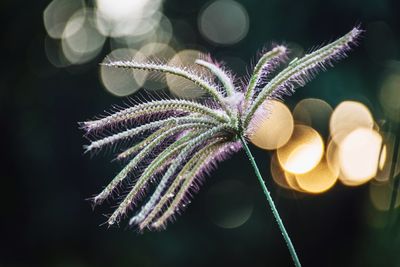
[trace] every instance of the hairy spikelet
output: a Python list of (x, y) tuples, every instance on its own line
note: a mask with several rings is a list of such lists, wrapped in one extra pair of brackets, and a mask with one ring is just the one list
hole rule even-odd
[(353, 30), (337, 40), (299, 59), (297, 58), (291, 61), (287, 67), (279, 73), (263, 88), (259, 94), (253, 101), (249, 107), (244, 118), (243, 126), (247, 127), (255, 112), (267, 98), (271, 99), (278, 98), (285, 94), (292, 94), (296, 88), (303, 86), (309, 81), (321, 70), (326, 70), (326, 66), (333, 66), (333, 62), (341, 59), (345, 57), (350, 49), (353, 43), (354, 45), (362, 30), (355, 28)]
[[(127, 181), (132, 185), (108, 220), (109, 225), (117, 223), (133, 207), (137, 208), (137, 212), (129, 221), (129, 225), (135, 225), (140, 229), (161, 229), (187, 206), (191, 197), (198, 189), (203, 177), (220, 161), (242, 148), (240, 137), (249, 137), (255, 130), (262, 115), (266, 112), (263, 103), (272, 99), (276, 99), (293, 92), (295, 88), (303, 86), (316, 75), (317, 71), (324, 70), (334, 62), (344, 57), (356, 41), (361, 32), (358, 27), (335, 41), (299, 58), (292, 59), (288, 66), (274, 76), (270, 77), (280, 64), (287, 60), (287, 48), (281, 45), (275, 46), (271, 50), (263, 52), (249, 79), (236, 81), (233, 75), (219, 64), (209, 58), (198, 59), (195, 63), (213, 74), (215, 79), (199, 74), (193, 68), (173, 66), (155, 61), (147, 62), (125, 61), (107, 61), (104, 66), (172, 74), (186, 79), (194, 83), (207, 93), (209, 98), (199, 101), (178, 99), (164, 100), (154, 100), (136, 104), (131, 107), (119, 110), (101, 118), (79, 123), (91, 142), (85, 147), (86, 151), (96, 151), (105, 147), (115, 147), (119, 144), (128, 142), (132, 144), (118, 153), (117, 159), (127, 161), (125, 166), (93, 200), (95, 204), (100, 204)], [(158, 180), (152, 193), (143, 204), (144, 197), (151, 187), (152, 182)]]

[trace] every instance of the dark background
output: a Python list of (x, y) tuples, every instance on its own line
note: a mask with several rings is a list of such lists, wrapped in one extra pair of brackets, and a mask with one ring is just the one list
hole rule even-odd
[[(48, 62), (44, 50), (45, 31), (41, 14), (50, 1), (15, 1), (1, 0), (1, 42), (0, 115), (2, 124), (1, 137), (1, 180), (0, 266), (289, 266), (293, 263), (264, 198), (261, 189), (243, 152), (238, 153), (215, 170), (184, 214), (165, 231), (140, 234), (124, 226), (109, 228), (100, 225), (107, 219), (101, 214), (110, 212), (111, 203), (93, 210), (86, 199), (96, 193), (121, 168), (118, 163), (110, 163), (112, 156), (106, 153), (94, 158), (83, 154), (82, 145), (86, 143), (76, 122), (90, 118), (122, 100), (106, 92), (99, 81), (97, 65), (109, 51), (105, 48), (99, 57), (82, 67), (55, 68)], [(286, 101), (289, 107), (305, 97), (319, 97), (335, 107), (341, 101), (349, 99), (361, 101), (369, 107), (378, 121), (383, 117), (377, 98), (377, 92), (385, 75), (392, 66), (387, 64), (388, 59), (399, 65), (400, 19), (398, 1), (371, 0), (309, 1), (248, 0), (239, 1), (247, 10), (250, 20), (250, 28), (247, 36), (239, 43), (225, 47), (214, 46), (202, 38), (197, 27), (197, 15), (207, 1), (188, 1), (166, 0), (164, 4), (164, 14), (172, 20), (183, 20), (192, 26), (196, 35), (195, 42), (213, 54), (225, 53), (239, 57), (249, 63), (259, 49), (271, 41), (296, 42), (307, 48), (342, 35), (358, 24), (366, 30), (358, 48), (348, 58), (317, 78)], [(337, 185), (327, 193), (315, 196), (298, 195), (292, 192), (284, 192), (269, 179), (269, 153), (252, 147), (255, 155), (304, 266), (400, 266), (400, 224), (388, 229), (384, 227), (387, 214), (376, 212), (368, 201), (368, 186), (352, 188)], [(224, 229), (213, 223), (208, 212), (207, 192), (217, 183), (234, 178), (240, 180), (254, 204), (252, 215), (246, 223), (236, 229)], [(392, 30), (389, 34), (367, 29), (377, 21), (383, 22)], [(174, 31), (177, 39), (185, 37)], [(230, 208), (235, 209), (234, 199)]]

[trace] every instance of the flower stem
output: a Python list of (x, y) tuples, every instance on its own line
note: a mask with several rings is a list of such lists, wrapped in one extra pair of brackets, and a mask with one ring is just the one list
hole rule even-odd
[(295, 266), (297, 267), (301, 267), (301, 264), (297, 255), (295, 249), (287, 232), (285, 228), (281, 218), (276, 207), (268, 189), (265, 184), (254, 158), (246, 142), (243, 137), (241, 137), (241, 141), (257, 177), (260, 183), (263, 190), (264, 194), (266, 197), (273, 214), (288, 248)]

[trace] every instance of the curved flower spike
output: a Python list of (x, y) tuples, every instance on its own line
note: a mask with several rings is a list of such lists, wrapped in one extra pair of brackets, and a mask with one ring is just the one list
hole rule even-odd
[[(219, 81), (220, 85), (186, 67), (171, 66), (154, 62), (110, 61), (104, 65), (111, 67), (169, 73), (190, 80), (204, 90), (211, 98), (204, 102), (192, 100), (161, 100), (144, 103), (122, 110), (106, 117), (81, 123), (81, 127), (86, 131), (88, 137), (92, 139), (86, 150), (91, 151), (118, 144), (127, 140), (137, 142), (120, 153), (117, 158), (128, 160), (127, 164), (105, 189), (94, 198), (94, 203), (97, 204), (110, 197), (117, 188), (123, 186), (123, 181), (129, 180), (130, 187), (127, 194), (107, 222), (111, 225), (117, 222), (133, 207), (138, 208), (138, 212), (131, 218), (130, 223), (142, 230), (146, 228), (153, 229), (161, 228), (187, 205), (192, 194), (197, 191), (202, 179), (216, 164), (244, 146), (249, 156), (251, 155), (244, 140), (254, 132), (264, 102), (291, 93), (297, 87), (305, 85), (319, 70), (323, 70), (333, 62), (344, 57), (356, 41), (362, 30), (355, 27), (352, 31), (335, 41), (303, 57), (292, 60), (288, 66), (267, 82), (266, 75), (271, 73), (279, 63), (283, 62), (287, 56), (287, 49), (283, 46), (277, 46), (262, 55), (255, 67), (254, 72), (245, 88), (236, 88), (232, 76), (215, 64), (199, 59), (195, 63), (209, 69)], [(290, 249), (291, 244), (272, 201), (268, 199)], [(153, 182), (157, 185), (145, 204), (140, 204)], [(295, 262), (297, 258), (292, 247), (291, 251)], [(262, 182), (264, 192), (269, 194)]]
[(232, 80), (228, 74), (216, 65), (212, 63), (199, 59), (195, 61), (195, 63), (204, 67), (208, 69), (219, 79), (223, 86), (223, 87), (226, 91), (227, 96), (231, 96), (235, 93), (235, 88)]
[(277, 66), (279, 62), (284, 60), (287, 54), (287, 48), (284, 46), (277, 46), (263, 54), (257, 63), (254, 69), (253, 74), (251, 77), (246, 89), (245, 98), (248, 101), (253, 98), (254, 93), (256, 88), (264, 78), (269, 73)]
[(204, 77), (200, 74), (192, 70), (183, 67), (171, 66), (166, 65), (155, 62), (146, 62), (124, 61), (111, 61), (107, 63), (102, 64), (106, 66), (127, 69), (134, 69), (147, 71), (160, 72), (166, 73), (178, 76), (187, 79), (191, 81), (200, 87), (213, 97), (216, 101), (221, 102), (223, 96), (220, 91), (218, 86), (211, 81)]

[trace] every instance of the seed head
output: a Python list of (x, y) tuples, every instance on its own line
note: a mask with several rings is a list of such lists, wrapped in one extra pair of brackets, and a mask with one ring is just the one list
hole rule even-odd
[[(123, 109), (102, 118), (81, 123), (82, 128), (91, 141), (86, 147), (86, 151), (95, 151), (120, 144), (134, 143), (117, 155), (118, 160), (127, 160), (127, 164), (99, 194), (92, 199), (95, 204), (99, 204), (112, 195), (114, 191), (123, 186), (123, 181), (129, 181), (128, 192), (108, 220), (110, 226), (118, 221), (133, 207), (139, 208), (128, 224), (138, 226), (139, 230), (164, 228), (167, 222), (182, 212), (203, 181), (203, 177), (216, 167), (216, 164), (242, 148), (240, 137), (248, 138), (255, 132), (259, 120), (265, 115), (265, 103), (273, 99), (279, 99), (294, 92), (295, 88), (303, 86), (320, 70), (324, 70), (335, 61), (344, 58), (362, 31), (356, 27), (344, 36), (329, 44), (300, 58), (296, 58), (272, 78), (269, 77), (279, 65), (287, 60), (288, 49), (280, 44), (262, 54), (246, 86), (237, 86), (232, 74), (210, 59), (199, 59), (194, 63), (209, 70), (216, 79), (199, 74), (194, 68), (167, 65), (156, 62), (110, 61), (103, 64), (109, 67), (167, 73), (184, 78), (194, 83), (207, 93), (209, 98), (197, 101), (180, 99), (154, 100)], [(155, 186), (153, 192), (144, 204), (142, 203), (148, 190)]]

